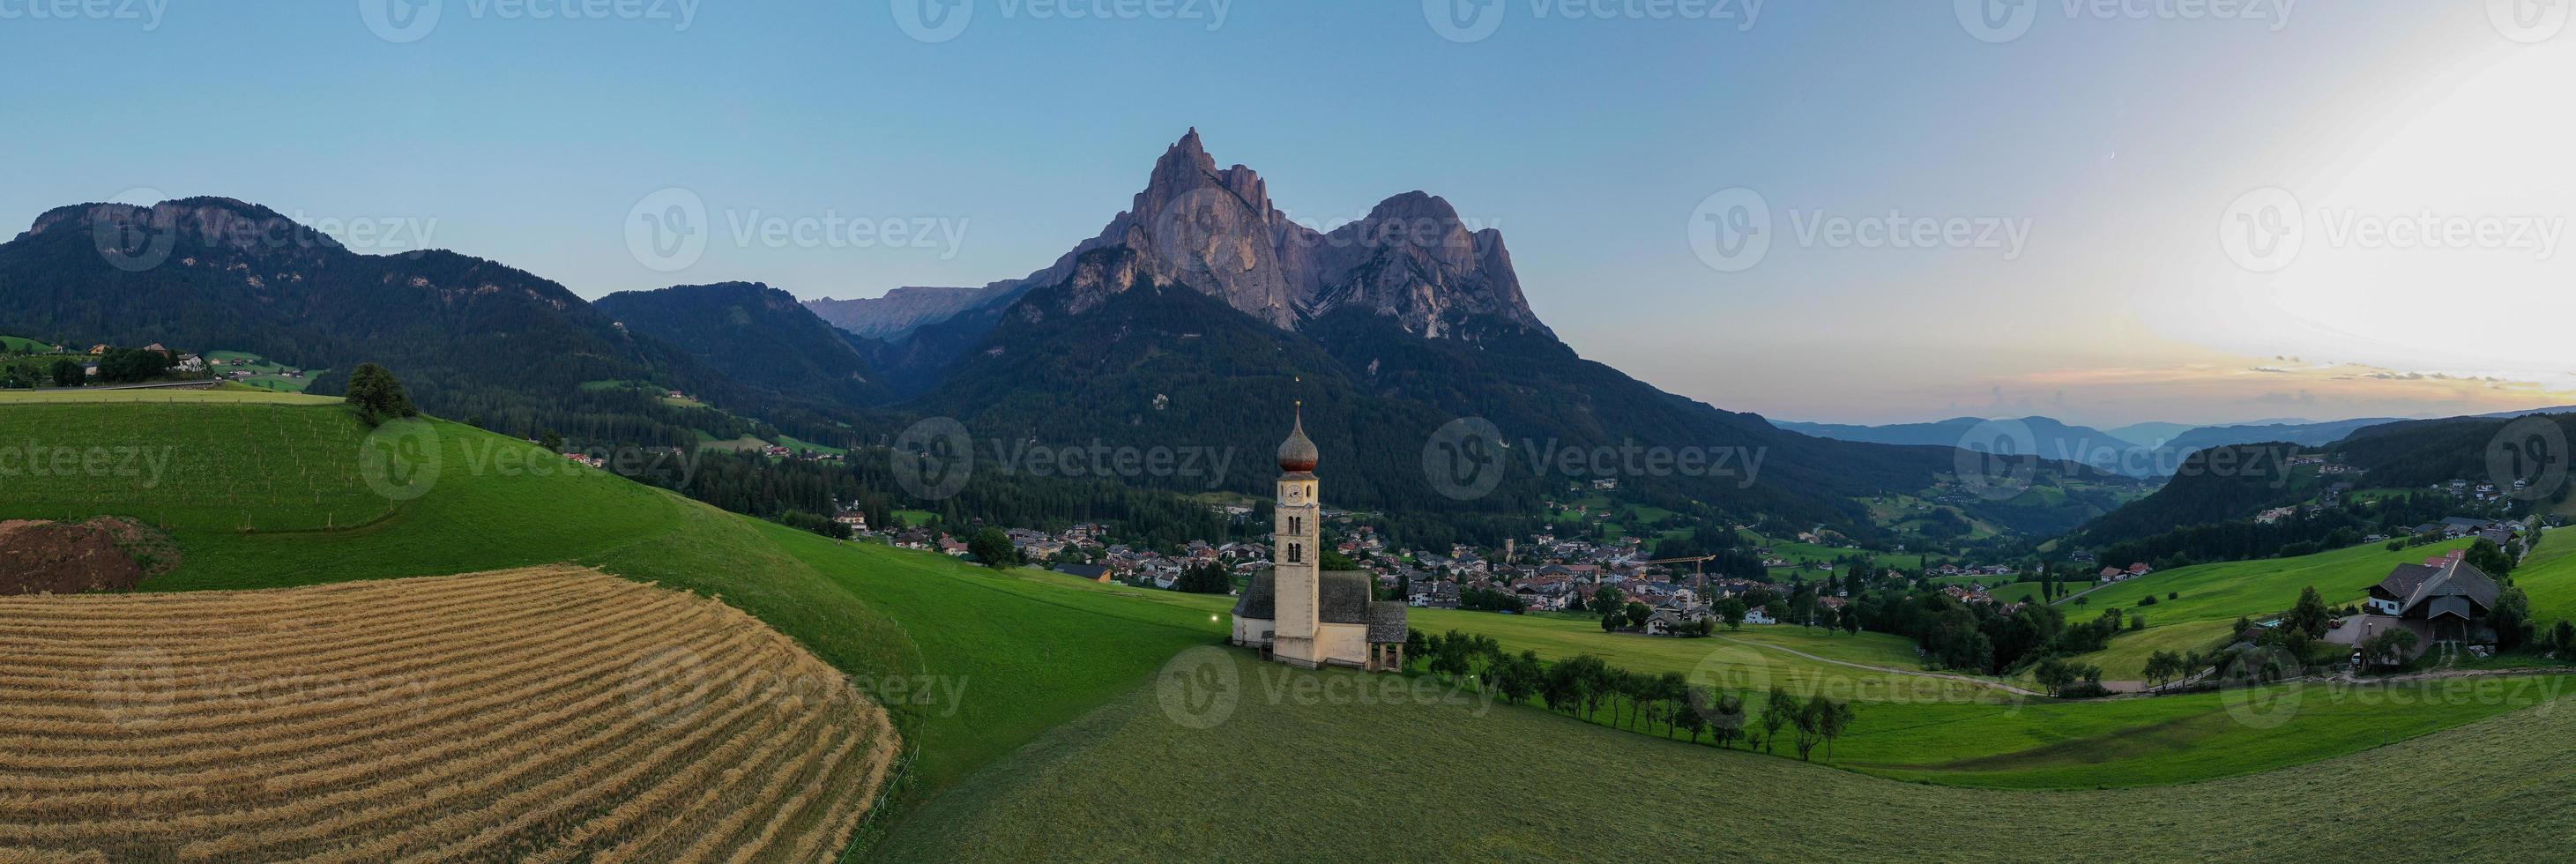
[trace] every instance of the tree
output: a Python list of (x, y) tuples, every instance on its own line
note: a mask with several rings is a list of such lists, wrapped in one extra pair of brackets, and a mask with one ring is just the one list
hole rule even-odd
[(2316, 588), (2312, 585), (2304, 588), (2295, 605), (2282, 622), (2283, 628), (2295, 630), (2313, 639), (2322, 637), (2328, 631), (2332, 615)]
[(1729, 596), (1718, 605), (1717, 611), (1729, 630), (1739, 630), (1749, 610), (1743, 599)]
[(1018, 564), (1018, 554), (1007, 535), (998, 528), (987, 527), (972, 535), (968, 542), (968, 550), (978, 561), (991, 568), (1004, 569)]
[(1605, 618), (1621, 610), (1626, 598), (1615, 588), (1605, 585), (1597, 588), (1591, 596), (1588, 607), (1592, 613)]
[(2521, 588), (2505, 588), (2489, 615), (2488, 624), (2497, 634), (2497, 648), (2503, 651), (2518, 650), (2532, 643), (2537, 629), (2532, 617), (2528, 597)]
[(115, 348), (106, 352), (99, 360), (99, 376), (104, 383), (133, 383), (151, 380), (165, 373), (173, 363), (172, 358), (164, 352), (130, 348)]
[(54, 385), (58, 387), (81, 387), (86, 383), (87, 374), (84, 366), (76, 360), (66, 358), (55, 361), (49, 370)]
[(2386, 667), (2392, 667), (2402, 664), (2412, 654), (2418, 643), (2418, 638), (2412, 631), (2401, 628), (2393, 628), (2365, 639), (2359, 647), (2363, 662)]
[(2470, 548), (2464, 557), (2464, 562), (2503, 583), (2516, 566), (2513, 557), (2492, 541), (2479, 538)]
[(1230, 594), (1234, 588), (1233, 579), (1229, 571), (1221, 564), (1214, 562), (1205, 562), (1187, 567), (1175, 582), (1174, 589), (1182, 592), (1202, 594)]
[(1793, 719), (1800, 709), (1800, 703), (1783, 688), (1774, 686), (1770, 691), (1760, 717), (1760, 723), (1765, 733), (1763, 745), (1765, 753), (1773, 752), (1778, 732)]
[(1635, 602), (1628, 602), (1624, 608), (1624, 616), (1630, 627), (1643, 627), (1651, 618), (1654, 610), (1642, 603)]
[(417, 416), (418, 412), (400, 381), (386, 368), (374, 363), (362, 363), (351, 372), (348, 384), (346, 402), (357, 409), (370, 423), (378, 424), (393, 419)]
[(2561, 618), (2551, 630), (2550, 647), (2561, 660), (2576, 659), (2576, 624)]
[(1715, 695), (1710, 707), (1708, 719), (1713, 740), (1720, 746), (1730, 748), (1738, 741), (1743, 740), (1746, 734), (1746, 707), (1741, 696), (1729, 693)]
[(1511, 656), (1496, 664), (1500, 672), (1497, 690), (1511, 704), (1521, 704), (1540, 692), (1545, 684), (1545, 674), (1543, 664), (1534, 652), (1526, 650), (1520, 654)]

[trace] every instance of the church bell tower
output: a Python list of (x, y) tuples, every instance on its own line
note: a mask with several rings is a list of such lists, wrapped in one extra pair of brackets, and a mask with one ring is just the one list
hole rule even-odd
[(1275, 600), (1275, 627), (1273, 635), (1273, 659), (1313, 668), (1324, 662), (1323, 648), (1318, 639), (1320, 627), (1319, 595), (1321, 542), (1318, 481), (1313, 472), (1319, 461), (1318, 449), (1302, 430), (1302, 400), (1290, 435), (1278, 448), (1278, 462), (1283, 473), (1278, 481), (1273, 540)]

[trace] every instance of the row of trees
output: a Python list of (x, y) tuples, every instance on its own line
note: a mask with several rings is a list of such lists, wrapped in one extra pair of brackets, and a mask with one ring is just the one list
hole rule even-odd
[(1406, 657), (1421, 659), (1429, 672), (1456, 681), (1471, 683), (1516, 705), (1536, 702), (1549, 709), (1597, 722), (1606, 707), (1611, 726), (1650, 735), (1659, 726), (1670, 739), (1686, 733), (1695, 744), (1705, 735), (1719, 746), (1733, 748), (1737, 743), (1775, 753), (1785, 731), (1797, 757), (1808, 761), (1817, 745), (1827, 747), (1844, 735), (1857, 713), (1852, 705), (1816, 694), (1802, 700), (1781, 687), (1772, 688), (1757, 715), (1739, 695), (1692, 683), (1680, 672), (1644, 674), (1618, 668), (1589, 653), (1548, 664), (1531, 651), (1508, 654), (1492, 637), (1454, 631), (1431, 635), (1415, 630), (1408, 633)]

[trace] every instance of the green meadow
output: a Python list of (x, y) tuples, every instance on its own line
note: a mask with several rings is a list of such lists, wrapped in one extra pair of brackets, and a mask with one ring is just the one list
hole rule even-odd
[[(2576, 813), (2554, 804), (2576, 798), (2576, 775), (2563, 770), (2564, 747), (2534, 745), (2576, 736), (2576, 711), (2537, 711), (2490, 719), (2363, 753), (2231, 779), (2163, 788), (2056, 791), (1962, 789), (1870, 777), (1777, 758), (1623, 733), (1542, 711), (1489, 704), (1440, 690), (1391, 689), (1356, 672), (1296, 672), (1229, 651), (1176, 669), (1038, 740), (933, 801), (879, 850), (884, 860), (980, 862), (1043, 860), (1472, 860), (1476, 861), (1827, 860), (1983, 862), (2080, 860), (2233, 861), (2331, 860), (2365, 849), (2372, 860), (2525, 860), (2576, 830)], [(2201, 747), (2218, 743), (2229, 727), (2203, 724)], [(1868, 748), (1846, 740), (1847, 759)]]
[[(2078, 598), (2081, 602), (2059, 601), (2070, 621), (2088, 620), (2111, 607), (2145, 617), (2149, 625), (2144, 632), (2122, 632), (2103, 650), (2078, 659), (2101, 667), (2107, 680), (2141, 679), (2147, 659), (2157, 650), (2184, 653), (2216, 647), (2227, 638), (2229, 626), (2239, 617), (2258, 619), (2288, 610), (2306, 587), (2314, 586), (2334, 609), (2358, 602), (2399, 563), (2417, 563), (2467, 546), (2470, 541), (2458, 540), (2392, 552), (2377, 543), (2294, 558), (2228, 562), (2179, 568), (2108, 586)], [(2137, 605), (2150, 596), (2156, 600), (2153, 605)]]
[[(2560, 760), (2576, 714), (2509, 711), (2550, 698), (2556, 679), (2486, 678), (2526, 689), (2483, 697), (2382, 696), (2310, 685), (2231, 694), (2078, 702), (2014, 698), (1988, 683), (1922, 676), (1903, 640), (1772, 625), (1688, 641), (1602, 633), (1583, 618), (1417, 611), (1416, 628), (1490, 633), (1507, 648), (1560, 656), (1592, 652), (1637, 671), (1695, 671), (1715, 657), (1722, 681), (1778, 683), (1862, 700), (1849, 735), (1834, 745), (1830, 768), (1622, 731), (1529, 707), (1490, 704), (1470, 691), (1439, 701), (1258, 700), (1211, 727), (1174, 722), (1156, 675), (1177, 657), (1229, 657), (1247, 681), (1289, 687), (1451, 688), (1431, 678), (1291, 672), (1222, 647), (1230, 599), (1104, 585), (1032, 569), (992, 572), (937, 555), (827, 539), (725, 512), (564, 460), (525, 442), (438, 420), (389, 429), (409, 465), (438, 464), (417, 497), (386, 500), (358, 469), (371, 430), (328, 400), (211, 391), (153, 401), (12, 404), (0, 413), (0, 440), (169, 451), (160, 481), (76, 483), (60, 478), (1, 477), (0, 515), (60, 518), (126, 514), (167, 526), (184, 555), (179, 568), (142, 586), (155, 591), (274, 587), (572, 562), (724, 599), (795, 638), (893, 707), (912, 751), (908, 780), (871, 834), (885, 860), (989, 860), (1002, 857), (1266, 859), (1479, 857), (1662, 858), (1826, 852), (1868, 856), (2025, 859), (2110, 841), (2121, 852), (2239, 855), (2310, 848), (2243, 826), (2272, 807), (2326, 819), (2386, 798), (2372, 787), (2440, 772), (2443, 806), (2380, 814), (2390, 826), (2493, 806), (2493, 796), (2566, 775), (2536, 770)], [(1763, 817), (1721, 832), (1694, 818), (1648, 819), (1611, 842), (1578, 826), (1637, 823), (1636, 813), (1724, 814), (1869, 814), (1869, 818)], [(1953, 834), (1902, 827), (1963, 814), (2013, 834), (2005, 845), (1958, 844)], [(1969, 790), (2163, 785), (2193, 781), (2187, 789), (2049, 793)], [(2140, 847), (2140, 832), (2206, 822), (2163, 846)], [(1481, 814), (1475, 801), (1550, 801)], [(2423, 831), (2373, 849), (2402, 857)], [(2547, 814), (2507, 830), (2563, 830)], [(2451, 849), (2500, 842), (2491, 828)]]

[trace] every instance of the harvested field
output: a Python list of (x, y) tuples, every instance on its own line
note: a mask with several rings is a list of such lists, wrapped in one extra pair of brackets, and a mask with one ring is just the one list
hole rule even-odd
[(0, 861), (102, 855), (111, 860), (663, 860), (808, 861), (835, 858), (888, 779), (901, 745), (883, 711), (801, 646), (725, 604), (568, 566), (261, 591), (0, 598)]

